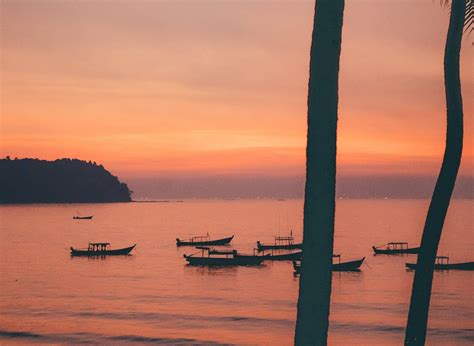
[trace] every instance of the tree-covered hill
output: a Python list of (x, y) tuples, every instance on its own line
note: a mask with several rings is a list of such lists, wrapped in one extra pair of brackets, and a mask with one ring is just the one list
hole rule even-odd
[(88, 162), (75, 159), (60, 159), (53, 161), (48, 161), (36, 159), (0, 159), (0, 203), (83, 203), (106, 202), (131, 202), (131, 192), (126, 184), (121, 182), (101, 165), (98, 165), (94, 162)]

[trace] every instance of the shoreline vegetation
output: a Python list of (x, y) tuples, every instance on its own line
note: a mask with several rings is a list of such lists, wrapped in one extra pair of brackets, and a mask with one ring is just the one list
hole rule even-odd
[(131, 191), (126, 184), (122, 182), (108, 171), (101, 165), (94, 162), (66, 158), (50, 161), (26, 158), (13, 160), (8, 157), (0, 160), (0, 204), (64, 203), (96, 203), (131, 202)]
[[(119, 203), (123, 202), (150, 203), (175, 203), (196, 200), (225, 200), (229, 201), (248, 200), (274, 200), (280, 202), (287, 200), (304, 199), (298, 192), (300, 188), (298, 178), (291, 184), (283, 184), (281, 194), (270, 195), (268, 189), (263, 188), (262, 195), (251, 194), (233, 195), (227, 190), (219, 194), (222, 179), (199, 181), (195, 183), (200, 186), (207, 186), (206, 193), (176, 181), (155, 180), (147, 182), (147, 189), (133, 181), (131, 185), (135, 193), (124, 183), (114, 176), (101, 165), (94, 162), (67, 158), (51, 161), (27, 158), (23, 159), (7, 159), (0, 159), (0, 204), (87, 203)], [(380, 178), (340, 177), (336, 195), (337, 200), (371, 199), (381, 200), (429, 199), (428, 191), (433, 187), (435, 177), (405, 179), (394, 177)], [(473, 177), (466, 176), (458, 178), (453, 198), (470, 200), (474, 198), (472, 187)], [(397, 193), (380, 188), (392, 182), (400, 187)], [(227, 187), (233, 183), (245, 193), (244, 187), (232, 181), (226, 181)], [(188, 186), (193, 193), (178, 194), (178, 191), (183, 191)], [(364, 184), (362, 190), (354, 190), (351, 186)], [(406, 185), (412, 193), (407, 195), (402, 187)], [(169, 191), (170, 184), (176, 187), (176, 191)], [(280, 181), (275, 181), (275, 185), (281, 186)], [(209, 191), (217, 192), (214, 196)], [(130, 198), (133, 192), (135, 198)]]

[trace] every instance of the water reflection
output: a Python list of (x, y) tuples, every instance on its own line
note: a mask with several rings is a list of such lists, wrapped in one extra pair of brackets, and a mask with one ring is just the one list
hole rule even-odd
[(208, 275), (228, 275), (233, 276), (237, 275), (239, 268), (236, 266), (195, 266), (187, 264), (183, 265), (189, 273), (187, 274), (193, 275), (191, 274)]
[[(149, 340), (187, 343), (292, 344), (299, 279), (294, 277), (292, 262), (266, 262), (258, 267), (209, 267), (187, 266), (183, 254), (192, 253), (194, 248), (177, 248), (175, 239), (178, 235), (189, 238), (194, 235), (184, 230), (200, 229), (216, 235), (223, 234), (230, 229), (235, 236), (231, 248), (243, 253), (252, 253), (257, 239), (273, 239), (278, 232), (278, 215), (288, 215), (291, 228), (301, 230), (303, 204), (301, 200), (273, 201), (241, 201), (191, 201), (184, 203), (144, 203), (89, 205), (82, 206), (94, 212), (94, 219), (87, 223), (75, 222), (69, 217), (78, 207), (70, 205), (1, 206), (0, 235), (0, 343), (24, 342), (93, 343), (143, 343)], [(372, 256), (372, 245), (400, 239), (414, 245), (419, 242), (428, 201), (338, 200), (337, 210), (335, 247), (348, 260), (367, 257), (359, 272), (333, 272), (329, 344), (402, 344), (413, 274), (405, 270), (405, 262), (417, 261), (414, 255)], [(472, 340), (474, 272), (437, 272), (434, 277), (428, 344), (462, 344)], [(472, 261), (472, 201), (456, 200), (451, 204), (440, 247), (440, 253), (456, 253), (456, 261)], [(86, 244), (96, 238), (120, 245), (127, 239), (141, 246), (129, 256), (105, 257), (71, 257), (64, 251), (72, 244)], [(294, 238), (302, 239), (299, 232)]]

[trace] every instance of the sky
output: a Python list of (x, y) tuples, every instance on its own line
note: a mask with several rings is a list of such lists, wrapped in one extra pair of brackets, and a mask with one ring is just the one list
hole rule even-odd
[[(65, 157), (96, 161), (141, 192), (164, 182), (201, 185), (220, 179), (244, 190), (254, 190), (255, 181), (266, 181), (270, 185), (290, 179), (300, 189), (305, 167), (308, 68), (314, 1), (290, 1), (204, 0), (200, 1), (104, 0), (1, 0), (1, 61), (0, 156), (33, 157), (50, 160)], [(346, 0), (341, 58), (338, 135), (338, 176), (342, 179), (409, 179), (412, 183), (423, 176), (432, 182), (440, 167), (444, 146), (446, 120), (443, 81), (443, 52), (450, 10), (433, 0)], [(464, 99), (465, 131), (464, 153), (460, 175), (469, 179), (473, 177), (472, 106), (472, 36), (463, 40), (461, 74)]]

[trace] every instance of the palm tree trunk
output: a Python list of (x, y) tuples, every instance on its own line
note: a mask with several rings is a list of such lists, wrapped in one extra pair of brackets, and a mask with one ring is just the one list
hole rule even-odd
[(405, 339), (405, 345), (424, 345), (425, 342), (435, 260), (444, 223), (461, 160), (463, 141), (463, 114), (459, 63), (466, 5), (466, 0), (452, 0), (450, 20), (445, 49), (444, 68), (445, 89), (447, 109), (447, 125), (446, 146), (442, 165), (429, 208), (423, 232), (420, 251), (418, 257), (412, 292)]
[(306, 160), (306, 179), (304, 213), (303, 257), (300, 281), (295, 341), (296, 345), (325, 345), (327, 341), (331, 286), (335, 207), (336, 143), (338, 97), (338, 79), (344, 4), (344, 0), (316, 0), (310, 59), (310, 70), (308, 100), (308, 123)]

